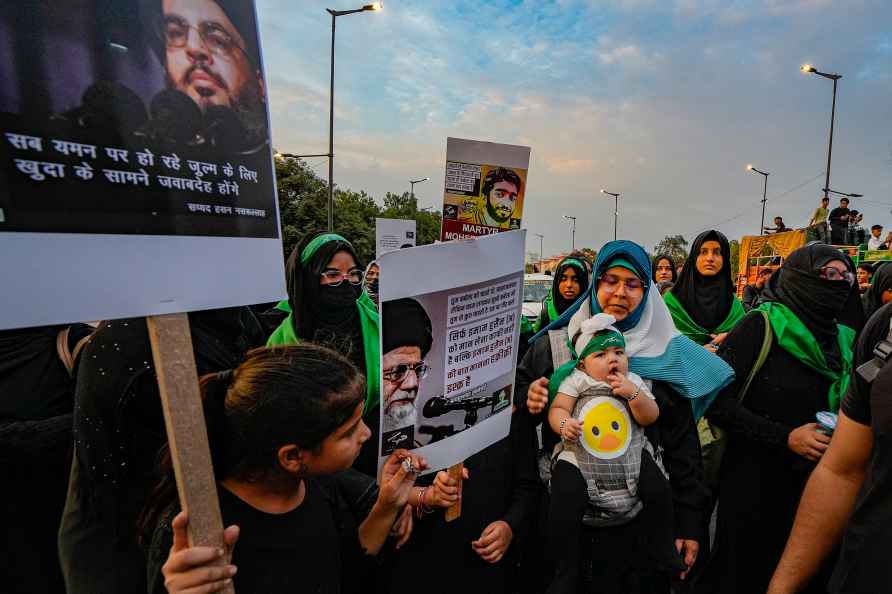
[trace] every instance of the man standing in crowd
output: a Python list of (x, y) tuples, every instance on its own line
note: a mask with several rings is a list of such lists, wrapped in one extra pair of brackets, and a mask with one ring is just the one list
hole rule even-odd
[(867, 262), (863, 262), (858, 265), (856, 274), (860, 292), (863, 294), (870, 286), (872, 277), (874, 270), (873, 265)]
[(872, 251), (888, 249), (888, 246), (884, 240), (880, 238), (883, 228), (881, 225), (876, 224), (871, 227), (871, 236), (868, 240), (868, 250)]
[(763, 268), (758, 271), (754, 284), (746, 285), (744, 289), (742, 302), (745, 309), (749, 311), (758, 305), (758, 301), (765, 286), (772, 273), (772, 269), (768, 268)]
[(849, 199), (845, 197), (840, 199), (839, 207), (833, 209), (829, 214), (829, 221), (831, 229), (831, 243), (834, 245), (841, 245), (845, 244), (848, 227), (849, 217)]
[(830, 235), (827, 224), (829, 201), (829, 197), (824, 196), (821, 200), (820, 206), (816, 208), (808, 224), (809, 227), (813, 227), (818, 240), (826, 243), (830, 243)]
[(774, 218), (774, 227), (763, 227), (767, 232), (776, 234), (788, 231), (788, 229), (779, 215)]
[(460, 216), (460, 220), (480, 225), (486, 225), (503, 229), (514, 229), (519, 228), (520, 218), (513, 217), (517, 200), (522, 190), (522, 182), (519, 175), (514, 171), (508, 168), (498, 167), (488, 172), (482, 183), (481, 200), (476, 207)]
[(427, 375), (429, 367), (424, 359), (432, 347), (432, 326), (430, 318), (420, 303), (414, 299), (404, 298), (383, 303), (383, 355), (382, 359), (383, 375), (383, 402), (382, 441), (385, 454), (399, 448), (412, 449), (415, 445), (415, 429), (417, 416), (416, 401), (421, 380)]

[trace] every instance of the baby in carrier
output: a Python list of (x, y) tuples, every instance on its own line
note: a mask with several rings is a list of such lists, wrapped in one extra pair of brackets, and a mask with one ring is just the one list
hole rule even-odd
[(684, 571), (686, 567), (674, 545), (673, 503), (668, 479), (655, 459), (653, 449), (642, 428), (653, 424), (659, 416), (659, 408), (653, 395), (640, 377), (629, 371), (623, 335), (613, 327), (614, 317), (601, 313), (584, 322), (571, 344), (572, 360), (554, 372), (549, 385), (549, 395), (553, 396), (548, 413), (549, 426), (563, 439), (555, 448), (549, 526), (549, 549), (555, 557), (557, 573), (548, 592), (576, 592), (580, 557), (580, 527), (587, 505), (593, 506), (596, 524), (607, 526), (624, 523), (640, 515), (639, 522), (646, 534), (649, 552), (656, 566), (667, 571)]

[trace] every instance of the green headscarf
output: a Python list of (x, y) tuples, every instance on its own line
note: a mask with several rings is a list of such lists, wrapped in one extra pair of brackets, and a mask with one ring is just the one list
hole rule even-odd
[(695, 322), (684, 308), (672, 291), (667, 291), (663, 297), (672, 317), (676, 328), (683, 334), (692, 340), (702, 345), (711, 341), (711, 334), (718, 334), (730, 331), (745, 316), (746, 312), (740, 301), (735, 297), (733, 298), (731, 308), (725, 320), (715, 329), (711, 332)]
[(777, 302), (766, 302), (755, 308), (767, 313), (774, 334), (780, 346), (804, 364), (832, 381), (828, 394), (828, 409), (833, 412), (838, 411), (842, 397), (845, 393), (851, 376), (855, 331), (846, 326), (838, 324), (837, 340), (841, 357), (841, 367), (838, 371), (830, 368), (816, 338), (793, 312), (784, 304)]
[(625, 341), (623, 335), (612, 325), (615, 321), (614, 317), (608, 314), (600, 313), (583, 322), (580, 335), (576, 339), (576, 346), (571, 339), (567, 341), (572, 358), (554, 372), (549, 381), (549, 403), (553, 400), (564, 380), (568, 378), (580, 362), (593, 353), (605, 350), (610, 347), (625, 348)]

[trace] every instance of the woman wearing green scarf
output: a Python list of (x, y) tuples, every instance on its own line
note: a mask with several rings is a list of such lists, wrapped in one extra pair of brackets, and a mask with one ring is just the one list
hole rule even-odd
[[(376, 437), (379, 424), (379, 320), (377, 307), (362, 289), (363, 270), (353, 247), (348, 240), (338, 234), (317, 231), (307, 235), (292, 252), (286, 264), (288, 299), (276, 306), (289, 314), (268, 340), (268, 345), (282, 345), (308, 341), (328, 346), (345, 356), (365, 374), (367, 387), (364, 409), (364, 420)], [(377, 456), (377, 439), (370, 439), (364, 446), (354, 467), (375, 477)]]
[(727, 238), (719, 231), (712, 230), (702, 233), (694, 240), (690, 254), (674, 286), (664, 297), (676, 327), (680, 332), (713, 352), (733, 327), (746, 313), (741, 303), (736, 297), (730, 270), (730, 247)]
[(589, 281), (589, 270), (581, 256), (571, 255), (560, 261), (554, 272), (552, 288), (543, 302), (542, 310), (538, 319), (533, 327), (533, 331), (537, 332), (555, 320), (588, 289)]
[[(818, 411), (837, 411), (851, 374), (854, 330), (837, 322), (843, 312), (855, 279), (851, 265), (835, 248), (822, 244), (810, 244), (791, 253), (780, 270), (772, 276), (763, 292), (761, 305), (735, 326), (717, 353), (734, 368), (736, 380), (721, 392), (706, 413), (709, 421), (727, 431), (728, 441), (719, 475), (717, 529), (714, 555), (700, 583), (702, 592), (733, 593), (764, 592), (783, 551), (804, 485), (831, 439), (817, 430), (814, 417)], [(741, 401), (738, 395), (757, 359), (766, 335), (766, 316), (771, 330), (770, 350)], [(815, 580), (812, 592), (823, 592), (827, 574)]]

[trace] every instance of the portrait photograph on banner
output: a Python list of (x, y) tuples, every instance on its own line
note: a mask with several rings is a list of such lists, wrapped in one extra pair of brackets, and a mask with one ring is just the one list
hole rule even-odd
[(0, 10), (0, 124), (3, 130), (0, 152), (0, 231), (177, 235), (276, 238), (278, 234), (266, 96), (254, 3), (249, 0), (75, 0), (62, 3), (17, 2)]
[[(418, 450), (434, 471), (455, 464), (508, 435), (517, 354), (523, 272), (524, 230), (476, 241), (450, 242), (391, 252), (381, 256), (381, 429), (380, 462), (398, 448)], [(422, 278), (413, 272), (423, 266), (445, 273)], [(471, 268), (465, 262), (476, 262)]]
[(525, 197), (530, 153), (529, 147), (453, 138), (447, 138), (447, 148), (441, 241), (474, 237), (520, 228)]

